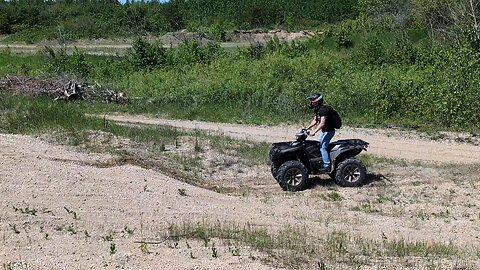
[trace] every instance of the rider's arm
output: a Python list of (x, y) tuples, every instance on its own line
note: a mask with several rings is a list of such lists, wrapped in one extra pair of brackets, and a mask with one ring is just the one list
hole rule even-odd
[(326, 121), (326, 117), (324, 116), (323, 115), (320, 119), (320, 123), (316, 128), (312, 134), (311, 132), (311, 136), (314, 136), (318, 131), (322, 130), (322, 129), (325, 125)]
[(305, 128), (307, 129), (307, 130), (311, 128), (317, 124), (318, 122), (317, 117), (315, 116), (313, 116), (312, 120), (309, 126)]

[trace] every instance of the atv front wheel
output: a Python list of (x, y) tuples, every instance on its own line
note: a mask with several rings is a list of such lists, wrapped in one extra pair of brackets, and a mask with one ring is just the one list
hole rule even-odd
[(308, 177), (308, 173), (306, 168), (301, 162), (294, 160), (288, 161), (282, 164), (279, 168), (277, 174), (277, 180), (279, 184), (283, 190), (294, 191), (298, 191), (304, 189), (307, 182)]
[(277, 182), (278, 184), (279, 182), (278, 178), (277, 176), (279, 167), (274, 163), (272, 163), (271, 166), (271, 173), (273, 177), (274, 177)]
[(341, 186), (348, 187), (355, 187), (363, 185), (364, 181), (366, 177), (366, 168), (360, 160), (354, 158), (350, 158), (340, 162), (336, 170), (336, 174), (335, 179), (337, 183)]

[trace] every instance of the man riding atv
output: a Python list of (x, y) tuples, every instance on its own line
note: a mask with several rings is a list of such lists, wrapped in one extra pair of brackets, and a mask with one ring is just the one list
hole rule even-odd
[(314, 109), (314, 115), (312, 120), (310, 124), (306, 127), (307, 131), (318, 124), (318, 126), (311, 133), (310, 131), (310, 136), (314, 136), (321, 130), (319, 138), (320, 146), (320, 150), (322, 155), (323, 163), (323, 168), (320, 169), (321, 172), (326, 172), (330, 171), (331, 162), (328, 153), (327, 148), (331, 140), (335, 134), (335, 129), (336, 125), (334, 119), (334, 111), (332, 107), (323, 105), (324, 99), (322, 95), (318, 93), (313, 93), (306, 98), (310, 103), (308, 106), (309, 109)]
[(271, 171), (272, 175), (283, 190), (297, 191), (305, 188), (310, 174), (327, 174), (341, 186), (353, 187), (362, 185), (366, 177), (366, 169), (362, 162), (355, 157), (361, 152), (367, 149), (368, 143), (359, 139), (352, 139), (340, 140), (330, 143), (336, 128), (341, 128), (341, 120), (337, 113), (331, 107), (323, 105), (323, 98), (321, 94), (316, 93), (306, 97), (310, 101), (309, 108), (315, 109), (315, 115), (310, 124), (307, 128), (311, 128), (318, 124), (314, 131), (309, 135), (314, 135), (321, 130), (320, 141), (307, 140), (309, 134), (308, 130), (304, 128), (295, 134), (296, 140), (294, 141), (273, 143), (269, 152), (269, 156), (271, 163)]

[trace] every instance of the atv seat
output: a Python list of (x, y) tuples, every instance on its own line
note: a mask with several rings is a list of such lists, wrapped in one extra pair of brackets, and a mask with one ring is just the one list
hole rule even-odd
[(344, 146), (352, 143), (352, 140), (339, 140), (337, 141), (332, 142), (328, 145), (327, 149), (329, 152), (336, 146)]

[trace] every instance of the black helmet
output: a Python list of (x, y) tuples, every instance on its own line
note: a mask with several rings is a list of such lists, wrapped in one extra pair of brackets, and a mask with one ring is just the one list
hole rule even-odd
[(310, 104), (308, 106), (309, 109), (314, 109), (318, 110), (323, 104), (323, 97), (321, 94), (317, 93), (314, 93), (307, 96), (307, 100), (311, 101), (310, 102)]

